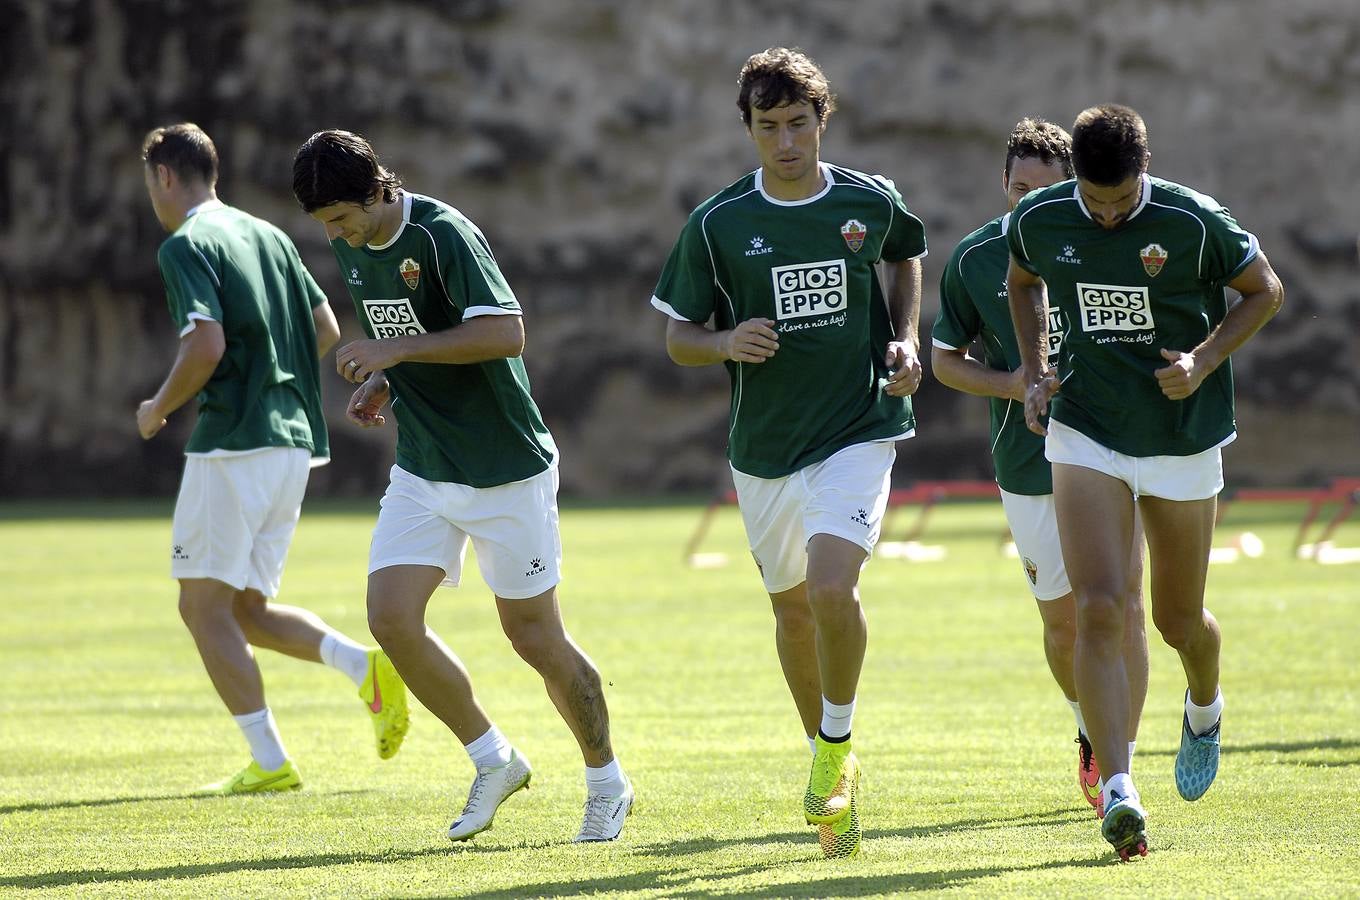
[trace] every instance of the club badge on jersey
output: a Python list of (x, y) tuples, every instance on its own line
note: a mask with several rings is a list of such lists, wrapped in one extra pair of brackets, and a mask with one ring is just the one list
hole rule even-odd
[(867, 233), (866, 227), (858, 220), (853, 218), (848, 220), (841, 226), (840, 231), (849, 249), (857, 254), (864, 244)]
[(399, 271), (403, 280), (409, 289), (413, 291), (417, 288), (419, 282), (420, 272), (420, 266), (414, 259), (407, 257), (399, 264)]
[(1165, 264), (1168, 254), (1166, 250), (1159, 244), (1153, 242), (1140, 250), (1140, 257), (1145, 271), (1151, 278), (1159, 274)]

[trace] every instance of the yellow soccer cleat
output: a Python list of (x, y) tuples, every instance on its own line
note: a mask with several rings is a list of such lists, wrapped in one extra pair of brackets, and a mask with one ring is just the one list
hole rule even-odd
[(853, 858), (859, 854), (862, 840), (862, 829), (858, 810), (860, 795), (860, 770), (857, 763), (850, 778), (850, 799), (847, 814), (834, 824), (823, 824), (818, 826), (819, 843), (825, 857), (829, 859)]
[(858, 778), (858, 763), (851, 750), (849, 740), (838, 743), (827, 742), (819, 734), (815, 740), (815, 751), (808, 785), (804, 799), (805, 819), (810, 824), (835, 824), (849, 813), (853, 780)]
[(272, 771), (263, 770), (257, 762), (252, 760), (249, 765), (231, 778), (202, 787), (196, 793), (203, 795), (224, 796), (276, 792), (299, 789), (302, 785), (300, 774), (291, 760), (285, 759), (282, 766)]
[(380, 648), (368, 652), (368, 671), (358, 696), (368, 709), (374, 730), (378, 754), (381, 759), (388, 759), (396, 755), (409, 728), (409, 717), (406, 686), (387, 655)]

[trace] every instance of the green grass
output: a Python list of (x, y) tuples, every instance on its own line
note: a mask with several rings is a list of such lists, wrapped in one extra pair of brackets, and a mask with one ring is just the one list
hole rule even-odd
[[(306, 790), (273, 798), (189, 799), (187, 791), (244, 765), (245, 745), (213, 693), (178, 617), (167, 557), (169, 505), (0, 506), (0, 747), (0, 893), (86, 896), (461, 895), (813, 896), (893, 894), (933, 888), (973, 894), (1354, 895), (1360, 882), (1356, 811), (1360, 806), (1360, 701), (1354, 645), (1360, 630), (1360, 566), (1321, 566), (1288, 558), (1297, 508), (1235, 508), (1220, 533), (1250, 528), (1267, 540), (1266, 556), (1211, 570), (1208, 601), (1224, 628), (1225, 753), (1218, 783), (1195, 805), (1178, 800), (1172, 779), (1183, 679), (1175, 655), (1154, 638), (1151, 687), (1134, 768), (1150, 817), (1151, 855), (1130, 865), (1116, 865), (1075, 785), (1072, 719), (1043, 663), (1039, 620), (1016, 563), (997, 552), (1002, 515), (997, 504), (949, 506), (936, 511), (926, 541), (947, 544), (950, 558), (937, 564), (876, 559), (862, 581), (871, 634), (856, 723), (856, 744), (866, 766), (865, 852), (857, 861), (825, 862), (799, 812), (808, 754), (774, 657), (771, 618), (732, 508), (721, 512), (703, 549), (730, 553), (726, 568), (694, 571), (681, 565), (680, 550), (698, 518), (698, 507), (566, 508), (563, 603), (568, 624), (606, 676), (617, 749), (639, 792), (638, 807), (619, 843), (573, 847), (583, 790), (579, 755), (537, 680), (500, 635), (488, 592), (472, 571), (461, 590), (436, 593), (430, 622), (469, 665), (485, 708), (535, 764), (534, 789), (510, 799), (492, 831), (453, 849), (442, 834), (463, 801), (472, 769), (454, 738), (420, 707), (401, 755), (385, 764), (375, 757), (368, 723), (348, 681), (334, 671), (261, 652), (270, 701)], [(310, 608), (350, 635), (366, 636), (362, 593), (372, 508), (315, 505), (305, 510), (280, 599)], [(1360, 545), (1360, 525), (1346, 525), (1336, 542)]]

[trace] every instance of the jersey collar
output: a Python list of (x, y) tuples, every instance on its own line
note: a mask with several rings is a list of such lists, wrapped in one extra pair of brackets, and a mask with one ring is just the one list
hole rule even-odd
[(224, 207), (226, 205), (219, 199), (214, 198), (203, 202), (186, 211), (185, 216), (186, 220), (200, 212), (210, 211)]
[[(1149, 173), (1143, 172), (1140, 179), (1140, 199), (1137, 205), (1129, 214), (1125, 222), (1132, 220), (1149, 204), (1151, 188)], [(1089, 220), (1094, 221), (1085, 205), (1080, 193), (1079, 184), (1074, 180), (1073, 198), (1078, 202), (1080, 210)]]
[(409, 192), (402, 191), (402, 221), (398, 228), (389, 240), (380, 245), (368, 244), (368, 249), (375, 251), (383, 251), (394, 245), (403, 233), (406, 226), (410, 219), (411, 212), (412, 196)]
[(763, 184), (763, 168), (757, 169), (755, 177), (755, 185), (764, 199), (772, 204), (787, 207), (794, 207), (810, 204), (820, 199), (828, 193), (835, 183), (831, 168), (825, 163), (819, 161), (819, 168), (824, 181), (824, 188), (813, 195), (803, 199), (790, 201), (777, 199), (768, 194), (765, 190)]

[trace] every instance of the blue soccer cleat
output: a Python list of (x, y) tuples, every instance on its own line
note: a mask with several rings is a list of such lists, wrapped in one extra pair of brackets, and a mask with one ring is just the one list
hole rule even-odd
[(1136, 796), (1124, 797), (1112, 790), (1110, 794), (1110, 801), (1106, 806), (1101, 828), (1102, 834), (1125, 863), (1134, 855), (1146, 856), (1148, 851), (1146, 828), (1147, 817)]
[(1221, 717), (1205, 734), (1196, 735), (1191, 731), (1187, 716), (1184, 719), (1180, 746), (1176, 757), (1174, 770), (1176, 786), (1182, 798), (1188, 801), (1197, 800), (1205, 794), (1215, 779), (1219, 765)]

